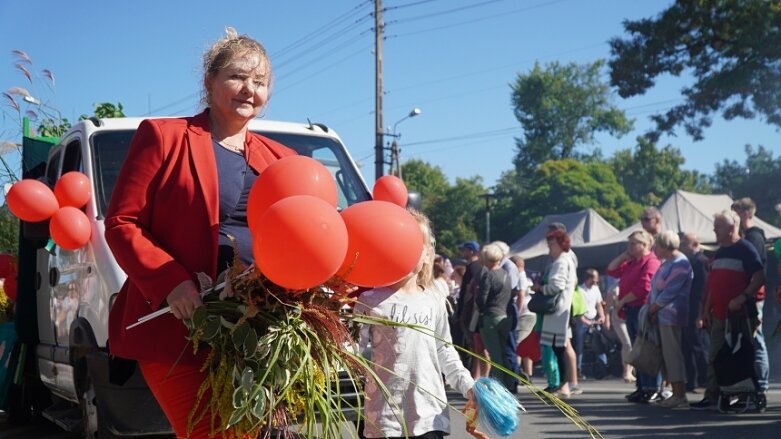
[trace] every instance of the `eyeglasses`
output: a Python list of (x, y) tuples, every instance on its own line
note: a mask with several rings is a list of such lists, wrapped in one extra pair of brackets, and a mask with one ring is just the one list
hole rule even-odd
[(653, 217), (642, 217), (639, 219), (643, 222), (649, 222), (654, 219), (656, 219)]

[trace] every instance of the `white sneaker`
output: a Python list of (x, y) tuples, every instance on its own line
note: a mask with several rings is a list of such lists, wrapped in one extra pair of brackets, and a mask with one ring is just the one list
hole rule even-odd
[(681, 397), (670, 396), (670, 397), (660, 402), (657, 404), (661, 407), (673, 409), (689, 409), (689, 404), (687, 399), (685, 396)]
[(661, 397), (666, 400), (666, 399), (670, 398), (673, 394), (671, 390), (665, 388), (665, 389), (662, 390), (660, 394)]

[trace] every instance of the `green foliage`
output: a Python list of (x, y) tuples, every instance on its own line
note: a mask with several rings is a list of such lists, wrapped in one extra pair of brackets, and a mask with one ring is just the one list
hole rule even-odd
[(421, 160), (414, 159), (408, 161), (403, 164), (402, 173), (405, 184), (410, 191), (416, 191), (422, 194), (422, 211), (427, 212), (444, 197), (449, 187), (447, 178), (441, 168), (437, 166), (433, 166)]
[(625, 22), (624, 27), (629, 37), (611, 39), (611, 84), (617, 87), (620, 95), (626, 97), (642, 94), (652, 87), (656, 78), (665, 74), (678, 76), (686, 70), (696, 78), (693, 84), (682, 89), (685, 101), (662, 114), (651, 116), (657, 126), (649, 135), (656, 139), (663, 133), (673, 133), (676, 126), (681, 125), (696, 140), (703, 139), (703, 128), (710, 126), (712, 113), (720, 112), (728, 120), (737, 117), (752, 118), (759, 114), (771, 124), (781, 126), (781, 25), (781, 0), (678, 0), (656, 18)]
[(19, 229), (19, 220), (9, 211), (7, 204), (4, 204), (0, 209), (0, 253), (17, 255), (18, 251)]
[(38, 136), (51, 137), (62, 137), (71, 127), (71, 125), (67, 118), (57, 120), (50, 118), (44, 118), (39, 124), (36, 130)]
[(422, 211), (430, 218), (437, 240), (437, 252), (452, 257), (458, 255), (457, 246), (466, 240), (477, 239), (478, 231), (483, 229), (485, 223), (481, 221), (484, 203), (482, 196), (487, 192), (480, 177), (474, 177), (467, 179), (457, 178), (454, 186), (450, 184), (441, 169), (420, 160), (411, 160), (403, 164), (402, 174), (408, 190), (420, 192), (422, 196)]
[(609, 86), (602, 81), (600, 73), (605, 61), (597, 61), (590, 64), (580, 65), (573, 63), (562, 65), (557, 62), (550, 63), (543, 68), (538, 64), (527, 74), (519, 74), (512, 86), (512, 101), (514, 112), (524, 131), (524, 138), (516, 140), (517, 152), (514, 162), (520, 177), (525, 177), (544, 161), (578, 157), (577, 147), (584, 144), (593, 144), (596, 132), (606, 132), (620, 137), (631, 130), (632, 122), (623, 111), (611, 104)]
[(711, 193), (711, 188), (707, 176), (696, 171), (682, 170), (681, 166), (686, 162), (679, 149), (669, 145), (659, 149), (654, 142), (644, 137), (639, 137), (637, 146), (633, 150), (625, 149), (616, 152), (609, 162), (618, 181), (624, 188), (631, 200), (646, 206), (657, 206), (670, 194), (676, 190), (682, 190), (701, 193)]
[[(575, 159), (549, 160), (540, 166), (533, 176), (534, 187), (524, 194), (514, 194), (507, 203), (498, 206), (496, 223), (501, 229), (497, 231), (496, 239), (503, 239), (509, 242), (523, 235), (541, 220), (546, 214), (567, 213), (592, 208), (617, 228), (621, 229), (631, 224), (640, 214), (642, 207), (630, 199), (607, 164), (599, 162), (584, 163)], [(517, 178), (516, 174), (508, 173), (503, 176), (501, 188), (510, 188), (519, 186), (511, 180)]]
[[(107, 102), (95, 104), (94, 112), (94, 116), (98, 118), (114, 118), (125, 117), (122, 104), (118, 102), (116, 106), (114, 104)], [(83, 114), (80, 118), (80, 120), (86, 119), (89, 117)]]
[(746, 155), (745, 163), (741, 164), (734, 160), (725, 160), (717, 165), (712, 181), (715, 191), (719, 193), (725, 193), (736, 199), (749, 196), (757, 205), (757, 216), (776, 225), (781, 227), (781, 219), (774, 208), (781, 200), (781, 156), (775, 157), (773, 152), (761, 146), (755, 149), (750, 145), (746, 145), (745, 149)]

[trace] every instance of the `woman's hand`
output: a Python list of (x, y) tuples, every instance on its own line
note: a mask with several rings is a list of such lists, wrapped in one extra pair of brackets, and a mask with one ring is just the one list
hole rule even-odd
[(200, 292), (192, 280), (187, 280), (176, 286), (165, 299), (170, 307), (173, 314), (177, 319), (191, 319), (195, 309), (202, 305)]

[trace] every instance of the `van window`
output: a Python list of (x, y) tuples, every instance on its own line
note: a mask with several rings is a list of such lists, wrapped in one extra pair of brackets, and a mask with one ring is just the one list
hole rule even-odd
[[(285, 133), (259, 133), (294, 149), (300, 154), (317, 159), (327, 167), (336, 180), (338, 192), (338, 208), (343, 209), (355, 203), (368, 200), (370, 196), (364, 187), (357, 172), (353, 167), (342, 146), (331, 138)], [(91, 137), (95, 175), (95, 189), (100, 218), (104, 217), (123, 162), (126, 156), (134, 130), (123, 130), (121, 131), (103, 131), (95, 134)]]
[(63, 158), (62, 169), (60, 175), (73, 171), (84, 172), (84, 167), (81, 158), (82, 158), (80, 140), (74, 140), (67, 145)]
[(338, 197), (338, 208), (343, 209), (353, 204), (370, 199), (369, 195), (364, 188), (356, 171), (352, 166), (348, 158), (340, 144), (331, 138), (274, 132), (259, 133), (293, 149), (302, 155), (314, 158), (321, 162), (329, 171), (337, 183)]
[(62, 156), (63, 151), (61, 148), (56, 151), (56, 153), (50, 157), (46, 169), (46, 184), (53, 188), (58, 178)]
[(136, 130), (123, 130), (121, 131), (102, 131), (95, 134), (91, 137), (93, 155), (95, 180), (95, 193), (99, 218), (104, 218), (109, 202), (112, 193), (122, 165), (127, 155), (130, 142)]

